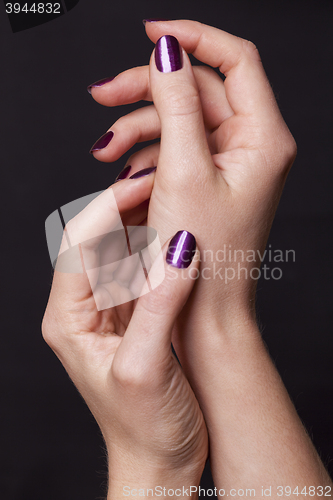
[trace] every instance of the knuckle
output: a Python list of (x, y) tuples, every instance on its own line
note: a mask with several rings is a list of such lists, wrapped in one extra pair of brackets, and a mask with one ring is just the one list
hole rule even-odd
[(270, 175), (271, 179), (280, 180), (284, 182), (295, 159), (297, 151), (297, 148), (295, 140), (289, 131), (285, 133), (277, 135), (271, 146), (270, 151), (265, 155), (267, 164), (269, 166), (268, 171)]
[(133, 357), (132, 353), (126, 353), (125, 355), (119, 356), (114, 358), (111, 368), (112, 377), (116, 383), (125, 389), (132, 389), (136, 390), (142, 387), (147, 387), (147, 382), (146, 369), (144, 365), (138, 357)]
[(283, 146), (282, 151), (283, 157), (284, 163), (283, 161), (284, 166), (283, 171), (284, 171), (288, 172), (290, 169), (296, 157), (297, 151), (297, 147), (296, 142), (294, 138), (290, 132), (289, 131), (288, 135), (283, 142)]
[(192, 86), (177, 83), (177, 84), (170, 85), (165, 89), (163, 97), (163, 104), (168, 114), (174, 116), (188, 116), (197, 113), (201, 111), (201, 103), (199, 95), (197, 89)]
[(47, 309), (43, 318), (41, 327), (42, 337), (47, 344), (53, 351), (57, 350), (59, 344), (59, 340), (58, 335), (56, 335), (54, 327), (54, 323)]
[(289, 136), (289, 140), (287, 146), (287, 154), (289, 158), (292, 162), (295, 160), (297, 153), (297, 143), (291, 133)]
[(41, 329), (42, 337), (48, 346), (54, 351), (57, 356), (61, 358), (63, 354), (72, 350), (74, 346), (77, 347), (78, 342), (72, 343), (75, 338), (75, 334), (73, 337), (74, 330), (73, 326), (68, 324), (67, 322), (63, 320), (64, 312), (53, 304), (47, 306), (42, 322)]
[(44, 340), (48, 345), (49, 343), (49, 338), (50, 340), (49, 331), (50, 331), (49, 328), (47, 315), (46, 312), (43, 318), (41, 328), (42, 336)]
[(242, 52), (253, 60), (261, 62), (261, 58), (258, 50), (255, 44), (251, 41), (244, 39), (242, 39)]

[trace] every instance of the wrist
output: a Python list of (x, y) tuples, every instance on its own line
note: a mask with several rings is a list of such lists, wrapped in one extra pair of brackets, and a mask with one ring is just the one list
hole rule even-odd
[(263, 344), (261, 334), (257, 325), (254, 300), (246, 299), (243, 295), (226, 300), (222, 299), (215, 293), (215, 300), (211, 297), (200, 297), (200, 302), (194, 297), (188, 305), (186, 305), (177, 321), (173, 341), (177, 347), (176, 352), (191, 353), (191, 365), (195, 364), (194, 360), (209, 360), (216, 359), (221, 361), (227, 352), (234, 351), (234, 355), (240, 354), (247, 344)]
[(109, 487), (107, 500), (115, 500), (127, 498), (132, 498), (136, 496), (152, 497), (179, 498), (188, 498), (197, 499), (197, 493), (205, 464), (205, 460), (200, 460), (196, 463), (193, 462), (184, 464), (174, 463), (171, 464), (151, 457), (149, 458), (143, 453), (134, 455), (130, 452), (121, 452), (111, 446), (107, 449), (114, 452), (109, 454)]
[(182, 329), (187, 329), (191, 331), (199, 331), (201, 336), (203, 332), (207, 331), (207, 325), (209, 325), (209, 331), (217, 334), (219, 338), (225, 337), (236, 338), (238, 333), (241, 333), (246, 330), (258, 330), (256, 322), (255, 295), (257, 282), (253, 280), (246, 280), (242, 281), (236, 280), (222, 286), (219, 281), (206, 281), (199, 279), (195, 284), (194, 290), (184, 308), (180, 317)]
[(127, 473), (121, 472), (121, 475), (116, 471), (110, 471), (109, 476), (109, 486), (107, 500), (117, 500), (136, 497), (148, 497), (153, 498), (162, 497), (168, 499), (173, 499), (190, 498), (194, 500), (198, 499), (198, 491), (202, 473), (191, 476), (187, 471), (185, 473), (182, 469), (174, 470), (171, 474), (164, 471), (148, 470), (146, 466), (142, 466), (134, 472), (130, 464), (127, 464)]
[[(248, 377), (249, 361), (253, 364), (260, 363), (263, 359), (267, 360), (268, 355), (254, 316), (249, 309), (239, 309), (234, 312), (232, 307), (229, 312), (225, 310), (221, 313), (212, 314), (209, 319), (203, 322), (198, 318), (191, 317), (187, 323), (183, 323), (183, 317), (178, 323), (174, 333), (173, 341), (174, 347), (198, 400), (204, 415), (209, 431), (212, 431), (211, 420), (215, 421), (220, 413), (220, 403), (223, 399), (225, 392), (230, 389), (230, 381), (234, 380), (236, 385), (239, 377)], [(231, 383), (231, 391), (235, 387)]]

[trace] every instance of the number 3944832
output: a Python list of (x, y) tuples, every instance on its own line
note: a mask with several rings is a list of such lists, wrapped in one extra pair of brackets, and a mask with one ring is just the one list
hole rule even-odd
[(6, 13), (11, 14), (27, 13), (44, 14), (61, 14), (61, 7), (60, 3), (31, 3), (33, 4), (25, 3), (22, 5), (17, 2), (15, 3), (6, 3)]

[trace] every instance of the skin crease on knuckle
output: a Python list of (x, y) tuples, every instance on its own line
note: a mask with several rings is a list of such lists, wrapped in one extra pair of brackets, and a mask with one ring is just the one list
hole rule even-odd
[(159, 102), (160, 109), (170, 116), (180, 116), (188, 117), (189, 115), (201, 113), (201, 103), (198, 91), (195, 87), (186, 83), (180, 83), (170, 83), (163, 88), (163, 99)]
[(242, 39), (242, 47), (244, 51), (244, 53), (250, 55), (251, 58), (256, 61), (261, 63), (261, 58), (258, 50), (255, 44), (251, 41), (244, 39)]

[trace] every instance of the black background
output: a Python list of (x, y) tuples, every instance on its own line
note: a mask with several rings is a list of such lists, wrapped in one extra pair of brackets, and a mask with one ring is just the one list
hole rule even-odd
[(28, 29), (53, 20), (57, 19), (76, 6), (80, 0), (65, 0), (57, 2), (53, 0), (50, 2), (46, 0), (36, 2), (32, 0), (27, 1), (23, 0), (19, 2), (8, 2), (7, 0), (3, 0), (8, 17), (13, 33)]
[[(125, 163), (125, 157), (113, 164), (101, 164), (88, 154), (89, 148), (117, 118), (136, 106), (126, 106), (118, 109), (104, 108), (93, 101), (85, 89), (88, 84), (101, 78), (114, 75), (132, 66), (147, 64), (153, 45), (145, 34), (141, 21), (143, 17), (188, 18), (210, 24), (252, 41), (257, 45), (282, 112), (298, 144), (298, 157), (288, 179), (269, 241), (273, 248), (296, 250), (296, 262), (282, 263), (283, 277), (280, 281), (260, 281), (258, 293), (258, 310), (264, 338), (301, 417), (325, 462), (332, 472), (333, 445), (332, 424), (333, 409), (332, 268), (332, 110), (332, 39), (333, 3), (327, 0), (305, 1), (186, 0), (165, 2), (143, 1), (81, 0), (75, 8), (55, 21), (13, 34), (4, 9), (0, 5), (1, 97), (1, 246), (1, 353), (0, 370), (1, 416), (0, 451), (1, 498), (8, 500), (84, 500), (102, 498), (105, 494), (106, 466), (102, 440), (94, 420), (58, 360), (41, 338), (40, 327), (52, 277), (45, 239), (44, 222), (48, 215), (61, 205), (107, 187)], [(204, 485), (210, 484), (205, 474)]]

